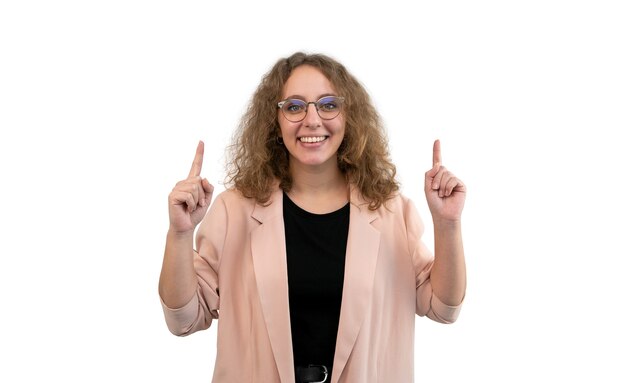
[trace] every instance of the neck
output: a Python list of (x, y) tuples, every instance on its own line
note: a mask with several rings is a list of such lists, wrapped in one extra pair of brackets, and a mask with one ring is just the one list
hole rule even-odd
[(349, 199), (349, 193), (348, 182), (335, 163), (335, 166), (325, 168), (320, 166), (313, 167), (291, 166), (292, 182), (292, 188), (288, 193), (289, 197), (302, 208), (313, 213), (327, 213), (338, 209), (345, 205)]
[(317, 195), (335, 191), (339, 189), (345, 190), (347, 183), (345, 177), (341, 172), (335, 163), (322, 166), (309, 167), (291, 163), (290, 168), (293, 182), (292, 185), (292, 192), (299, 194), (313, 194)]

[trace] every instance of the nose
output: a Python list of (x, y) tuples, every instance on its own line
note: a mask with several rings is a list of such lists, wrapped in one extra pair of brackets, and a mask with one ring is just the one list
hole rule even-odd
[(312, 102), (307, 105), (307, 113), (303, 121), (303, 125), (310, 127), (317, 127), (321, 126), (321, 119), (318, 114), (317, 107), (315, 103)]

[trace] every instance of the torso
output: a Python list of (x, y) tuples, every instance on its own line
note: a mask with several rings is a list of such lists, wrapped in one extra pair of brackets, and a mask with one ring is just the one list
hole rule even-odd
[(283, 199), (283, 212), (285, 227), (288, 273), (290, 315), (295, 366), (306, 366), (310, 364), (325, 365), (331, 372), (332, 370), (342, 297), (346, 248), (348, 232), (350, 207), (346, 200), (340, 208), (326, 214), (314, 214), (303, 209), (285, 195)]

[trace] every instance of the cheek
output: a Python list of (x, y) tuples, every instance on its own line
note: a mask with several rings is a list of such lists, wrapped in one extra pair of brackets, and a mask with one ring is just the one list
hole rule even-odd
[(294, 124), (287, 120), (284, 116), (280, 110), (277, 113), (277, 121), (281, 132), (286, 134)]
[(291, 138), (295, 137), (296, 132), (298, 128), (298, 123), (292, 123), (283, 119), (279, 119), (279, 130), (278, 134), (282, 137), (285, 138)]
[(279, 134), (282, 136), (286, 134), (288, 134), (289, 128), (289, 122), (279, 116), (278, 120), (279, 130)]
[(332, 124), (328, 127), (336, 134), (345, 135), (345, 121), (342, 119), (337, 118), (336, 120), (333, 120), (333, 124)]

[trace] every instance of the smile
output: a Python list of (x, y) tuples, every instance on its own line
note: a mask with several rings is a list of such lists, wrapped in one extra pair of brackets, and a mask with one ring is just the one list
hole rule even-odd
[(320, 136), (316, 137), (301, 137), (298, 139), (302, 142), (307, 143), (315, 143), (323, 141), (327, 139), (329, 137), (327, 136)]

